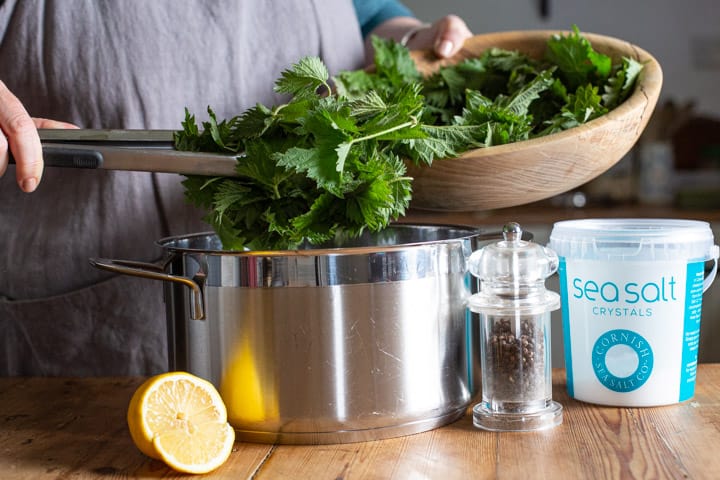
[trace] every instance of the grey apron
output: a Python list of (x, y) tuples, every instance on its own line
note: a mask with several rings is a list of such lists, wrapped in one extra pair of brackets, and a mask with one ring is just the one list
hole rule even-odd
[[(210, 105), (221, 119), (236, 115), (257, 102), (272, 104), (281, 101), (271, 88), (282, 71), (306, 55), (320, 55), (332, 72), (361, 67), (363, 57), (362, 40), (351, 0), (287, 0), (155, 0), (150, 2), (79, 0), (7, 0), (0, 4), (0, 77), (21, 100), (32, 116), (69, 121), (85, 128), (134, 128), (179, 129), (186, 107), (202, 122)], [(154, 241), (165, 236), (207, 230), (200, 212), (186, 205), (179, 175), (47, 168), (37, 192), (24, 195), (16, 185), (13, 166), (0, 181), (0, 375), (148, 375), (168, 369), (162, 283), (125, 276), (114, 276), (90, 267), (88, 257), (122, 258), (152, 261), (162, 255)]]

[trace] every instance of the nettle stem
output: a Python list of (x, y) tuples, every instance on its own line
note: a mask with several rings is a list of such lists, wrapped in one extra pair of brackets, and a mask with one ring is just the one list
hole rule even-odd
[(354, 139), (350, 140), (349, 144), (353, 144), (368, 140), (399, 130), (406, 128), (415, 126), (418, 124), (418, 120), (414, 117), (411, 117), (411, 120), (387, 129), (378, 132)]

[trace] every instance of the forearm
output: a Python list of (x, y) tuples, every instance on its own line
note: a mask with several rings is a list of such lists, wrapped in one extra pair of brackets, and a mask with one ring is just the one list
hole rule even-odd
[(421, 28), (426, 24), (418, 19), (413, 17), (402, 16), (389, 19), (375, 27), (365, 38), (366, 63), (369, 65), (373, 63), (373, 49), (371, 39), (374, 36), (390, 39), (400, 42), (405, 37), (408, 32), (416, 31)]
[(398, 42), (411, 30), (427, 25), (427, 24), (414, 17), (394, 17), (380, 24), (372, 30), (365, 40), (367, 46), (372, 35), (374, 35), (385, 38), (390, 38)]

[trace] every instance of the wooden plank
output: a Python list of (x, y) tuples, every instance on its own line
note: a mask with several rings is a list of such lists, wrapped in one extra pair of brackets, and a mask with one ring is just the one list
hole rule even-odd
[[(188, 478), (170, 470), (161, 462), (147, 458), (135, 447), (128, 432), (125, 416), (130, 398), (143, 379), (139, 378), (95, 378), (73, 379), (46, 378), (10, 379), (2, 378), (0, 385), (0, 479), (30, 479), (55, 478), (94, 479), (112, 476), (129, 476), (133, 478)], [(249, 477), (271, 449), (269, 445), (237, 444), (227, 468), (228, 478)]]
[(394, 478), (401, 479), (424, 478), (484, 478), (476, 475), (477, 469), (482, 468), (484, 472), (491, 473), (495, 455), (495, 436), (488, 432), (480, 432), (472, 426), (471, 416), (467, 416), (453, 424), (430, 432), (374, 442), (324, 446), (288, 446), (278, 447), (264, 468), (259, 471), (258, 479), (285, 478), (341, 479), (348, 478)]
[(0, 432), (0, 444), (3, 454), (0, 458), (0, 470), (6, 478), (59, 478), (76, 475), (80, 478), (95, 478), (104, 473), (138, 470), (146, 461), (133, 445), (127, 433), (123, 410), (119, 407), (123, 401), (127, 400), (139, 383), (135, 380), (101, 380), (39, 379), (2, 380), (0, 389), (2, 401), (0, 408), (2, 425)]
[[(425, 433), (374, 442), (314, 446), (237, 443), (227, 463), (212, 474), (212, 478), (252, 478), (257, 480), (292, 478), (333, 479), (405, 479), (576, 478), (717, 478), (720, 462), (715, 446), (720, 444), (720, 364), (700, 365), (695, 398), (683, 404), (651, 408), (626, 408), (597, 406), (569, 399), (564, 388), (564, 371), (554, 371), (554, 396), (564, 407), (564, 424), (544, 432), (516, 433), (488, 432), (473, 428), (471, 414), (450, 425)], [(187, 478), (142, 455), (132, 444), (125, 421), (127, 403), (142, 378), (0, 378), (0, 477), (9, 480), (54, 478), (95, 479), (111, 477), (134, 478)]]

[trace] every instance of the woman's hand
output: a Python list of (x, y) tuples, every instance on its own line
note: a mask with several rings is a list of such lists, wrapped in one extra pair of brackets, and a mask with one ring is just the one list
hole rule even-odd
[(366, 59), (370, 65), (373, 60), (372, 47), (370, 41), (371, 36), (375, 35), (386, 38), (390, 38), (403, 43), (410, 49), (432, 49), (439, 57), (444, 58), (450, 57), (460, 50), (465, 40), (473, 35), (464, 21), (456, 15), (448, 15), (430, 24), (424, 23), (413, 17), (395, 17), (379, 25), (366, 37)]
[(407, 32), (404, 36), (406, 46), (410, 49), (432, 49), (438, 57), (445, 58), (450, 57), (460, 50), (465, 40), (473, 35), (464, 21), (460, 17), (453, 15), (448, 15), (438, 20), (432, 24), (421, 24)]
[(46, 119), (30, 117), (19, 99), (0, 80), (0, 177), (4, 174), (7, 168), (9, 159), (9, 152), (12, 152), (16, 165), (16, 179), (22, 191), (31, 192), (37, 188), (43, 173), (43, 166), (42, 149), (37, 128), (78, 128), (69, 123)]

